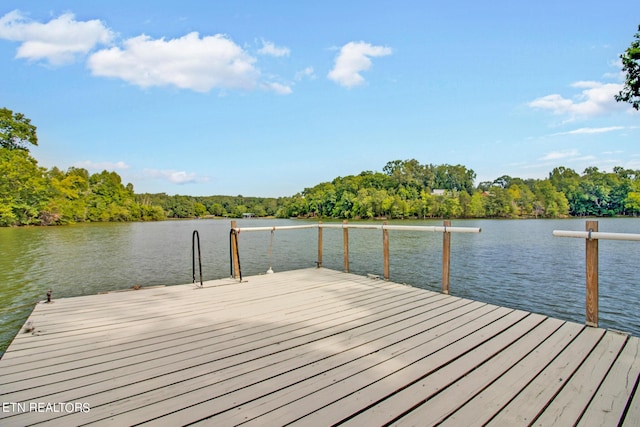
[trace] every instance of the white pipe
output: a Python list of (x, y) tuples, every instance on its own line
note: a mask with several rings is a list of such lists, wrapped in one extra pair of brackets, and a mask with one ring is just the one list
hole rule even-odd
[(324, 224), (324, 223), (319, 226), (325, 228), (345, 228), (368, 229), (390, 230), (411, 231), (443, 232), (460, 233), (477, 233), (481, 232), (481, 228), (467, 227), (456, 227), (434, 226), (416, 226), (394, 225), (378, 225), (356, 224)]
[(319, 226), (316, 224), (309, 225), (287, 226), (260, 227), (238, 227), (234, 229), (237, 232), (245, 231), (243, 232), (256, 231), (269, 231), (282, 230), (301, 229), (316, 228)]
[(459, 233), (480, 233), (482, 228), (466, 227), (423, 226), (388, 225), (378, 224), (364, 224), (323, 223), (317, 224), (290, 226), (256, 227), (241, 227), (235, 228), (236, 232), (289, 230), (295, 229), (324, 228), (332, 228), (341, 229), (345, 228), (362, 229), (366, 229), (412, 231), (442, 232)]
[(463, 233), (481, 233), (481, 228), (470, 227), (428, 226), (413, 226), (391, 225), (384, 225), (383, 229), (394, 230), (419, 231), (440, 232)]
[(640, 234), (622, 233), (601, 232), (575, 231), (555, 230), (551, 233), (556, 237), (567, 237), (588, 239), (609, 240), (636, 241), (640, 241)]
[(381, 224), (335, 224), (337, 223), (327, 224), (324, 223), (320, 224), (320, 228), (336, 228), (340, 229), (344, 228), (365, 229), (382, 229), (383, 225)]

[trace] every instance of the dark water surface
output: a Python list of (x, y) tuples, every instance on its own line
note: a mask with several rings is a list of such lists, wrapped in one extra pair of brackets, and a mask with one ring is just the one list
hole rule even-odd
[[(45, 299), (47, 290), (52, 289), (54, 299), (141, 286), (185, 284), (192, 281), (191, 243), (193, 230), (199, 230), (202, 253), (204, 280), (229, 277), (229, 220), (189, 220), (150, 223), (88, 224), (60, 227), (0, 228), (0, 353), (7, 347), (38, 301)], [(451, 294), (583, 323), (585, 318), (585, 243), (583, 239), (552, 237), (552, 230), (585, 230), (585, 221), (581, 219), (563, 220), (457, 220), (452, 225), (483, 228), (481, 234), (453, 234), (451, 250)], [(640, 242), (599, 241), (600, 299), (600, 326), (623, 331), (640, 337)], [(276, 271), (313, 267), (317, 258), (317, 229), (275, 231), (272, 241), (270, 232), (241, 232), (239, 242), (243, 277), (262, 274), (271, 267)], [(391, 280), (436, 291), (441, 289), (442, 234), (390, 230)], [(382, 231), (351, 229), (349, 233), (350, 271), (359, 274), (383, 274)], [(337, 270), (343, 270), (342, 230), (326, 228), (323, 232), (324, 251), (323, 266)], [(640, 233), (640, 219), (599, 219), (599, 231)], [(297, 220), (252, 220), (238, 220), (239, 227), (286, 225), (299, 225), (306, 222)], [(441, 225), (442, 221), (407, 221), (392, 223), (408, 225)]]

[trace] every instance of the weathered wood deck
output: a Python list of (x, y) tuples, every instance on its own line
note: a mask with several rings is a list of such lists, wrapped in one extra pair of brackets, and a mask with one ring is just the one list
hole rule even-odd
[[(37, 333), (19, 333), (0, 362), (1, 426), (12, 425), (170, 425), (197, 424), (204, 425), (329, 425), (340, 423), (357, 426), (392, 424), (403, 425), (564, 425), (639, 425), (640, 421), (640, 398), (636, 392), (640, 369), (639, 338), (524, 312), (326, 269), (307, 269), (246, 278), (246, 284), (229, 279), (206, 282), (203, 290), (187, 285), (55, 300), (53, 304), (39, 304), (29, 318)], [(84, 411), (70, 411), (78, 404)]]

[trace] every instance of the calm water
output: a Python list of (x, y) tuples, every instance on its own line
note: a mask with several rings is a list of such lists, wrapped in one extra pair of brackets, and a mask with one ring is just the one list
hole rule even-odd
[[(0, 353), (6, 348), (38, 301), (45, 299), (47, 290), (52, 289), (54, 299), (141, 286), (184, 284), (192, 281), (191, 247), (192, 231), (198, 229), (200, 236), (205, 280), (229, 277), (229, 220), (193, 220), (150, 223), (95, 224), (42, 228), (0, 228)], [(585, 308), (585, 268), (584, 239), (552, 237), (552, 229), (584, 230), (584, 220), (454, 220), (454, 226), (482, 227), (482, 234), (452, 234), (451, 273), (451, 294), (583, 323)], [(640, 337), (640, 273), (640, 244), (635, 242), (600, 241), (600, 326), (625, 331)], [(317, 257), (317, 229), (276, 231), (272, 242), (270, 232), (245, 232), (240, 234), (240, 251), (243, 276), (262, 274), (271, 266), (276, 271), (313, 267)], [(393, 281), (433, 290), (440, 290), (442, 236), (438, 233), (390, 231), (391, 277)], [(383, 275), (381, 231), (351, 229), (349, 233), (351, 273)], [(324, 229), (323, 266), (342, 271), (342, 230)], [(599, 219), (599, 231), (640, 233), (640, 219)], [(240, 227), (302, 224), (294, 220), (238, 220)], [(410, 221), (405, 225), (440, 225), (442, 221)], [(272, 256), (267, 255), (272, 244)]]

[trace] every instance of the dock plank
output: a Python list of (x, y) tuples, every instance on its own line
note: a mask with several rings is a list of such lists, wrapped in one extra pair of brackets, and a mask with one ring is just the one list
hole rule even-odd
[[(635, 391), (640, 373), (640, 360), (639, 356), (640, 340), (634, 339), (629, 341), (620, 354), (617, 360), (602, 382), (594, 398), (589, 404), (578, 424), (582, 426), (601, 425), (616, 425), (623, 420), (622, 415), (628, 403), (633, 397), (633, 392)], [(626, 424), (635, 423), (639, 419), (629, 416)]]
[(554, 359), (505, 406), (500, 411), (491, 421), (488, 425), (496, 426), (529, 424), (537, 418), (542, 408), (546, 407), (588, 356), (603, 336), (605, 331), (586, 327), (579, 335), (562, 350), (558, 356)]
[(603, 338), (565, 385), (535, 421), (535, 426), (564, 425), (575, 425), (581, 417), (584, 410), (587, 406), (601, 382), (615, 361), (627, 341), (627, 336), (613, 332), (607, 332)]
[[(0, 396), (4, 403), (0, 418), (1, 425), (178, 425), (194, 422), (200, 425), (328, 425), (332, 424), (373, 425), (479, 424), (490, 421), (497, 425), (529, 423), (546, 426), (565, 421), (613, 426), (626, 415), (625, 425), (633, 425), (638, 416), (637, 380), (640, 372), (639, 339), (538, 315), (393, 283), (321, 268), (248, 277), (243, 283), (229, 279), (206, 282), (201, 290), (192, 284), (54, 300), (54, 304), (38, 304), (28, 320), (36, 327), (36, 333), (18, 333), (0, 361)], [(90, 411), (70, 410), (49, 411), (30, 409), (29, 405), (57, 402), (87, 405)]]
[[(640, 426), (640, 396), (636, 393), (631, 402), (622, 425), (626, 427)], [(638, 385), (636, 385), (637, 390)]]

